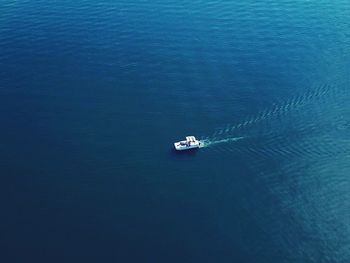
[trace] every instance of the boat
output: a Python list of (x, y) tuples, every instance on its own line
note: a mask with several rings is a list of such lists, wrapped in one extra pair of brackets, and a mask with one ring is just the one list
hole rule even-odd
[(202, 143), (193, 136), (187, 136), (185, 140), (177, 142), (174, 143), (175, 149), (179, 151), (192, 149), (199, 148), (201, 144)]

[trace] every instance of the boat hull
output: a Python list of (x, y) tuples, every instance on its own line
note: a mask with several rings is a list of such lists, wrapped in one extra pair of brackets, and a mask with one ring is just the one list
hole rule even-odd
[(182, 145), (181, 142), (178, 142), (174, 143), (174, 146), (177, 151), (182, 151), (186, 150), (195, 149), (200, 147), (200, 143), (199, 141), (195, 143), (193, 143), (190, 145)]

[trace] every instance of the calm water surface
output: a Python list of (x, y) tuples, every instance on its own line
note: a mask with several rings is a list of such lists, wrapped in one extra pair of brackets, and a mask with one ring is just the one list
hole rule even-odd
[[(251, 1), (145, 1), (93, 1), (89, 0), (71, 1), (10, 1), (0, 0), (0, 162), (2, 213), (0, 221), (1, 262), (335, 262), (350, 262), (350, 88), (350, 4), (348, 0), (296, 1), (285, 0)], [(207, 146), (195, 152), (179, 154), (173, 151), (171, 144), (187, 135), (199, 136)]]

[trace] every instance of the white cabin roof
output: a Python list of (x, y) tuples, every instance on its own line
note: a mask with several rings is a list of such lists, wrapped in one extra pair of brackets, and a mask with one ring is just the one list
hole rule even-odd
[(196, 141), (196, 138), (193, 136), (186, 136), (186, 141), (188, 141), (192, 142)]

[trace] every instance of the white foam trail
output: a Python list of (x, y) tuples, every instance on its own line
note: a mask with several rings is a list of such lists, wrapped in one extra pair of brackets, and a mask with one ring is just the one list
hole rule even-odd
[(234, 135), (238, 136), (245, 133), (252, 126), (260, 123), (259, 130), (260, 133), (265, 132), (267, 128), (270, 130), (269, 122), (273, 121), (274, 119), (280, 121), (285, 118), (289, 114), (295, 113), (296, 115), (302, 109), (309, 110), (310, 106), (322, 102), (330, 102), (327, 100), (342, 97), (345, 95), (349, 95), (350, 90), (337, 87), (333, 87), (328, 85), (323, 85), (304, 94), (300, 94), (285, 101), (273, 103), (271, 108), (267, 108), (262, 111), (239, 122), (225, 125), (220, 128), (215, 129), (211, 136), (202, 137), (203, 147), (232, 142), (242, 139), (244, 137), (233, 137)]
[(237, 129), (242, 129), (254, 124), (271, 119), (272, 118), (285, 115), (292, 110), (296, 110), (301, 107), (309, 103), (312, 103), (314, 99), (318, 98), (320, 99), (331, 92), (336, 92), (340, 93), (342, 90), (336, 90), (327, 85), (324, 85), (317, 88), (316, 90), (310, 91), (308, 93), (296, 96), (290, 99), (279, 104), (275, 104), (271, 109), (266, 109), (256, 115), (249, 118), (239, 123), (233, 124), (228, 124), (225, 128), (221, 128), (216, 131), (213, 137), (220, 135), (228, 134), (232, 132)]
[(201, 144), (200, 148), (202, 148), (212, 146), (218, 144), (232, 142), (237, 141), (245, 138), (243, 137), (233, 137), (231, 138), (227, 138), (218, 140), (212, 139), (213, 140), (207, 139), (201, 140)]

